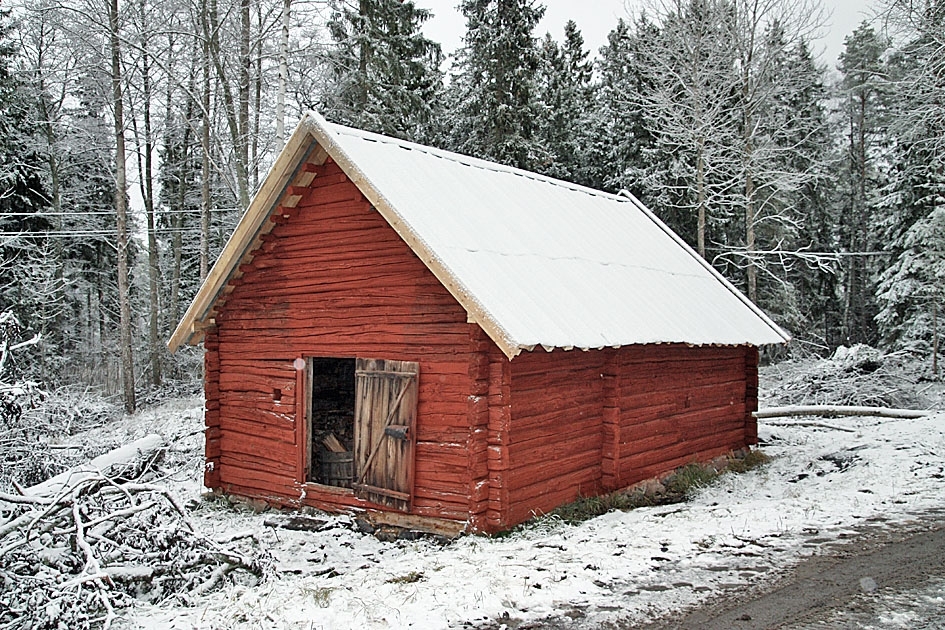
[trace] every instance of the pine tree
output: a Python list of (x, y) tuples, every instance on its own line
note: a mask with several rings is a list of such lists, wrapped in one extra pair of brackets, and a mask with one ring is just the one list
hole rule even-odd
[(417, 8), (411, 0), (360, 0), (356, 11), (339, 1), (335, 1), (329, 28), (335, 46), (329, 58), (334, 76), (323, 105), (325, 116), (338, 122), (360, 128), (406, 139), (425, 140), (431, 135), (430, 129), (439, 111), (437, 106), (441, 85), (439, 66), (442, 60), (440, 46), (423, 36), (421, 26), (431, 15), (429, 10)]
[(463, 47), (457, 54), (448, 100), (451, 117), (446, 143), (452, 150), (535, 171), (550, 162), (548, 151), (540, 142), (538, 133), (541, 110), (536, 79), (540, 66), (538, 47), (532, 32), (544, 13), (544, 7), (535, 5), (534, 0), (463, 0), (460, 7), (467, 20), (467, 29)]

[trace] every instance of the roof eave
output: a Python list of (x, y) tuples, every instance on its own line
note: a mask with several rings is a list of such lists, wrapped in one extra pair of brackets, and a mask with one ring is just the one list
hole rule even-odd
[(770, 328), (781, 341), (776, 341), (756, 343), (746, 340), (744, 344), (757, 346), (768, 345), (785, 344), (791, 341), (791, 336), (777, 324), (759, 307), (750, 300), (707, 261), (694, 250), (677, 234), (664, 223), (648, 208), (631, 193), (622, 189), (619, 194), (629, 199), (632, 203), (701, 265), (718, 281)]

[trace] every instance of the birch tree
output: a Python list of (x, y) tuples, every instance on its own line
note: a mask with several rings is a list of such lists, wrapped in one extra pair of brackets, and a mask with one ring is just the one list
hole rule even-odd
[(279, 68), (276, 110), (276, 127), (277, 149), (281, 150), (286, 142), (285, 127), (285, 103), (288, 79), (288, 59), (290, 39), (291, 13), (291, 0), (283, 0), (282, 15), (282, 27), (279, 48)]
[(641, 43), (640, 65), (649, 87), (636, 96), (659, 152), (668, 160), (669, 168), (657, 179), (658, 203), (694, 216), (694, 247), (743, 287), (751, 300), (759, 302), (759, 272), (772, 284), (784, 287), (784, 271), (800, 254), (784, 247), (800, 224), (792, 204), (796, 190), (816, 176), (816, 163), (792, 161), (806, 139), (797, 118), (783, 107), (787, 98), (818, 77), (792, 71), (785, 66), (791, 55), (812, 36), (822, 17), (816, 3), (800, 0), (675, 0), (650, 4), (660, 32)]
[[(152, 117), (153, 85), (155, 81), (151, 47), (158, 48), (156, 33), (151, 23), (153, 7), (145, 0), (138, 0), (133, 17), (134, 26), (137, 32), (138, 50), (135, 76), (140, 79), (140, 93), (136, 99), (140, 112), (132, 112), (131, 123), (137, 146), (135, 151), (137, 160), (139, 188), (143, 202), (147, 233), (148, 271), (148, 353), (150, 368), (151, 384), (158, 388), (162, 382), (162, 366), (163, 344), (159, 338), (161, 330), (160, 319), (161, 272), (157, 231), (154, 170), (155, 138)], [(139, 114), (141, 119), (140, 128), (137, 119)]]
[(661, 27), (657, 36), (642, 44), (640, 67), (651, 89), (639, 91), (635, 95), (662, 152), (674, 158), (673, 171), (684, 175), (667, 183), (673, 189), (660, 197), (662, 204), (696, 216), (696, 249), (701, 256), (706, 257), (707, 218), (714, 215), (717, 220), (730, 211), (733, 179), (737, 169), (731, 149), (738, 137), (739, 122), (734, 113), (740, 78), (736, 70), (736, 56), (729, 43), (734, 39), (733, 6), (726, 0), (676, 0), (676, 2), (658, 5)]
[[(741, 203), (744, 213), (744, 260), (746, 290), (750, 300), (758, 302), (758, 270), (765, 268), (767, 252), (759, 251), (757, 235), (759, 224), (770, 224), (787, 226), (791, 219), (784, 211), (784, 196), (790, 194), (811, 177), (810, 172), (791, 172), (784, 169), (785, 160), (795, 148), (789, 140), (794, 135), (790, 118), (766, 117), (780, 95), (798, 75), (780, 71), (778, 60), (803, 41), (809, 41), (825, 21), (823, 10), (817, 0), (733, 0), (734, 40), (739, 78), (737, 106), (740, 120)], [(769, 251), (776, 253), (781, 249), (776, 242), (768, 242)]]
[(118, 0), (108, 0), (108, 37), (111, 61), (110, 73), (115, 147), (115, 205), (118, 258), (117, 279), (119, 299), (121, 376), (124, 406), (127, 413), (133, 413), (136, 408), (134, 365), (134, 347), (132, 333), (130, 285), (129, 280), (129, 233), (127, 199), (127, 186), (123, 84), (124, 78), (122, 65), (121, 24)]

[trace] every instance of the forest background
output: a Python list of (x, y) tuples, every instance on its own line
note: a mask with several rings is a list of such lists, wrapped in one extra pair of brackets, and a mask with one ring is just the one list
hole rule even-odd
[(565, 23), (560, 39), (534, 33), (544, 9), (537, 0), (461, 0), (467, 27), (460, 50), (448, 57), (421, 30), (431, 13), (406, 0), (15, 0), (0, 17), (0, 383), (93, 387), (121, 396), (129, 412), (144, 397), (199, 383), (200, 353), (187, 349), (170, 356), (164, 344), (302, 111), (313, 107), (329, 120), (488, 159), (604, 190), (633, 192), (722, 273), (796, 337), (784, 353), (827, 355), (839, 346), (862, 343), (938, 356), (938, 310), (945, 267), (945, 6), (941, 0), (879, 0), (877, 17), (848, 34), (834, 75), (810, 49), (826, 17), (817, 0), (658, 0), (615, 24), (603, 48), (589, 52), (575, 23)]

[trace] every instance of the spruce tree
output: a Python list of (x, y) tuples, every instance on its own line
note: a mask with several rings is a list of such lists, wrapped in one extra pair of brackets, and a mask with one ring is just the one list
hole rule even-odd
[(342, 2), (333, 2), (334, 10), (328, 26), (335, 46), (329, 56), (332, 72), (332, 80), (323, 105), (325, 116), (335, 121), (360, 128), (406, 139), (425, 141), (431, 134), (431, 127), (439, 111), (437, 106), (441, 85), (440, 65), (442, 58), (440, 46), (423, 36), (421, 26), (431, 15), (430, 11), (416, 7), (411, 0), (360, 0), (357, 11)]
[(42, 157), (37, 151), (33, 136), (32, 113), (34, 102), (26, 87), (13, 72), (17, 51), (10, 38), (12, 27), (9, 10), (0, 13), (0, 232), (4, 233), (0, 241), (0, 312), (12, 311), (22, 326), (40, 331), (50, 314), (42, 311), (48, 297), (44, 291), (54, 279), (55, 270), (48, 260), (48, 232), (52, 225), (42, 211), (49, 207), (41, 176)]
[(641, 16), (634, 30), (622, 18), (608, 35), (607, 44), (601, 48), (597, 66), (599, 78), (595, 85), (593, 102), (590, 113), (587, 176), (587, 182), (593, 187), (613, 192), (625, 189), (662, 211), (662, 205), (653, 203), (658, 199), (654, 188), (646, 184), (649, 176), (661, 178), (666, 172), (666, 164), (660, 161), (654, 151), (654, 138), (645, 125), (644, 112), (636, 96), (653, 88), (644, 74), (640, 48), (641, 40), (658, 36), (658, 28)]
[(592, 109), (593, 90), (591, 85), (593, 66), (584, 47), (584, 40), (575, 22), (569, 20), (565, 26), (565, 40), (560, 46), (547, 34), (540, 49), (541, 55), (540, 89), (541, 113), (538, 135), (549, 155), (549, 162), (541, 165), (539, 171), (554, 177), (587, 185), (593, 183), (588, 162), (589, 129)]
[(544, 7), (535, 4), (534, 0), (463, 0), (460, 7), (467, 20), (467, 30), (463, 47), (457, 54), (448, 100), (451, 116), (446, 143), (452, 150), (529, 170), (538, 170), (550, 162), (548, 151), (540, 142), (538, 132), (541, 113), (537, 82), (540, 60), (537, 43), (532, 33), (544, 12)]
[(894, 13), (893, 18), (903, 20), (912, 28), (911, 37), (897, 54), (886, 64), (897, 95), (890, 103), (891, 115), (890, 129), (895, 141), (889, 185), (884, 196), (881, 241), (890, 255), (889, 266), (883, 271), (878, 284), (879, 312), (876, 317), (883, 341), (890, 345), (910, 345), (918, 342), (933, 345), (941, 335), (938, 322), (945, 290), (945, 106), (941, 97), (945, 88), (943, 73), (945, 66), (945, 3), (933, 2), (920, 7), (910, 8), (907, 14)]

